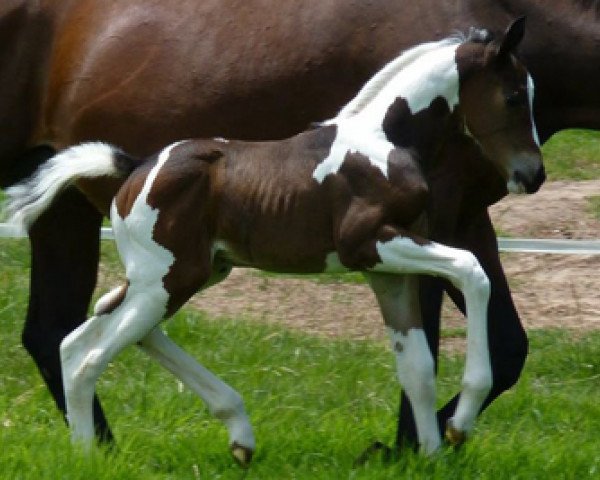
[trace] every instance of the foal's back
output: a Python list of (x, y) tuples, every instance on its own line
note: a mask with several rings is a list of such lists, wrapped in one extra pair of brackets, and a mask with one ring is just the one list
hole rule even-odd
[[(274, 142), (246, 142), (221, 139), (198, 139), (185, 141), (175, 145), (157, 169), (161, 154), (150, 158), (128, 178), (116, 197), (117, 210), (121, 218), (126, 218), (145, 186), (148, 190), (147, 205), (160, 211), (153, 239), (175, 253), (192, 244), (215, 250), (215, 243), (226, 247), (228, 259), (234, 264), (251, 265), (274, 270), (296, 270), (322, 271), (324, 267), (324, 252), (333, 250), (331, 236), (321, 232), (332, 232), (331, 215), (325, 190), (318, 187), (311, 175), (317, 164), (326, 157), (334, 137), (334, 128), (326, 127), (303, 133), (286, 140)], [(271, 246), (274, 242), (285, 246), (274, 253)], [(313, 237), (310, 243), (306, 242), (307, 235)]]
[(210, 261), (207, 255), (220, 256), (230, 264), (283, 272), (323, 272), (327, 267), (327, 255), (339, 249), (341, 239), (359, 242), (384, 223), (407, 227), (421, 213), (422, 205), (411, 204), (409, 189), (403, 180), (420, 174), (413, 157), (407, 152), (399, 150), (390, 156), (390, 180), (364, 156), (353, 152), (350, 145), (340, 170), (319, 182), (313, 176), (315, 169), (330, 154), (337, 130), (334, 124), (305, 132), (285, 140), (270, 142), (248, 142), (220, 139), (200, 139), (181, 142), (164, 150), (158, 155), (149, 159), (128, 178), (116, 197), (116, 208), (121, 219), (136, 214), (134, 205), (145, 194), (142, 202), (158, 212), (156, 224), (152, 229), (153, 240), (171, 251), (176, 257), (189, 255), (190, 248), (198, 249), (201, 262)]

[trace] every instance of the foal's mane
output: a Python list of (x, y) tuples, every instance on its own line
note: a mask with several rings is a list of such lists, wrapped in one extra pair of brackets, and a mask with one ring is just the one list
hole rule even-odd
[(450, 45), (457, 45), (468, 42), (487, 43), (493, 39), (490, 31), (471, 28), (468, 35), (458, 32), (441, 40), (420, 44), (405, 51), (398, 57), (388, 63), (365, 84), (359, 92), (336, 116), (334, 120), (347, 119), (361, 112), (377, 95), (387, 83), (401, 71), (424, 55)]

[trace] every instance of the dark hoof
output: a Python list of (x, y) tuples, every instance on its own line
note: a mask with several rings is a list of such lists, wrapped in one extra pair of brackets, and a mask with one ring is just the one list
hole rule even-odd
[(396, 450), (391, 448), (379, 441), (376, 441), (368, 447), (353, 463), (353, 467), (356, 468), (364, 465), (375, 456), (378, 455), (380, 456), (383, 462), (388, 462), (392, 460), (395, 456)]
[(466, 440), (466, 433), (462, 431), (456, 429), (453, 425), (451, 419), (449, 419), (446, 426), (445, 437), (448, 442), (453, 446), (457, 447), (463, 444)]
[(242, 446), (235, 441), (230, 447), (231, 453), (238, 464), (243, 468), (249, 468), (253, 455), (253, 450), (247, 447)]

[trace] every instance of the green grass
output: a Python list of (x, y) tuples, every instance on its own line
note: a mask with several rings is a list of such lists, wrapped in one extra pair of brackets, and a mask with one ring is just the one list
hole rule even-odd
[(600, 131), (584, 130), (566, 130), (555, 135), (544, 144), (543, 149), (545, 164), (549, 180), (586, 180), (600, 178)]
[(597, 195), (590, 197), (586, 200), (588, 200), (588, 210), (596, 219), (600, 220), (600, 195)]
[[(600, 452), (598, 441), (600, 421), (600, 330), (577, 337), (567, 331), (531, 331), (531, 353), (519, 384), (495, 402), (482, 417), (471, 440), (459, 451), (445, 450), (430, 460), (406, 451), (394, 462), (386, 463), (376, 458), (363, 467), (352, 469), (353, 460), (376, 438), (391, 443), (394, 437), (398, 391), (392, 356), (385, 345), (370, 342), (330, 341), (266, 326), (206, 318), (186, 309), (166, 325), (169, 335), (242, 394), (256, 430), (258, 451), (246, 479), (470, 479), (579, 479), (600, 477)], [(241, 479), (244, 474), (228, 456), (226, 428), (212, 418), (198, 399), (133, 347), (120, 355), (101, 378), (98, 388), (119, 445), (115, 452), (99, 451), (87, 458), (71, 446), (66, 429), (30, 358), (19, 343), (28, 292), (28, 248), (25, 241), (0, 240), (0, 366), (0, 479)], [(568, 131), (555, 136), (543, 147), (550, 180), (600, 178), (599, 132)], [(438, 384), (440, 398), (447, 399), (456, 391), (462, 367), (461, 358), (447, 357), (442, 360)], [(112, 274), (120, 271), (113, 246), (107, 243), (103, 249), (102, 263)], [(589, 210), (600, 215), (600, 200), (591, 197)], [(445, 332), (445, 336), (462, 336), (465, 330)], [(349, 281), (340, 276), (324, 281)]]
[[(460, 451), (445, 450), (430, 460), (405, 451), (396, 462), (386, 463), (376, 458), (363, 467), (353, 469), (353, 461), (375, 438), (391, 443), (394, 437), (398, 391), (392, 356), (385, 345), (370, 342), (330, 341), (262, 325), (206, 318), (186, 309), (165, 325), (171, 337), (242, 393), (256, 433), (259, 450), (246, 479), (258, 479), (515, 478), (596, 478), (600, 473), (600, 452), (597, 439), (600, 423), (600, 331), (577, 338), (565, 331), (532, 331), (531, 355), (519, 385), (499, 399), (483, 415), (471, 440)], [(67, 431), (33, 365), (19, 343), (27, 291), (27, 247), (24, 241), (0, 241), (1, 326), (0, 374), (0, 478), (13, 479), (196, 479), (240, 479), (243, 473), (228, 456), (226, 429), (209, 415), (201, 401), (133, 347), (119, 356), (100, 380), (98, 388), (119, 443), (116, 452), (98, 452), (88, 458), (70, 446)], [(442, 400), (456, 392), (462, 366), (460, 358), (445, 357), (442, 362), (438, 386)], [(110, 248), (103, 261), (112, 263)]]

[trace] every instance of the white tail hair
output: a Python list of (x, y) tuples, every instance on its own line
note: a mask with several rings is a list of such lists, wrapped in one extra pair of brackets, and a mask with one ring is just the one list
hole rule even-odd
[(40, 166), (32, 176), (4, 190), (8, 198), (4, 206), (5, 212), (8, 216), (8, 222), (19, 229), (27, 231), (39, 216), (50, 206), (57, 195), (79, 178), (94, 178), (104, 176), (120, 176), (124, 173), (116, 162), (117, 156), (121, 151), (115, 147), (104, 143), (94, 142), (74, 146), (63, 151), (54, 156)]

